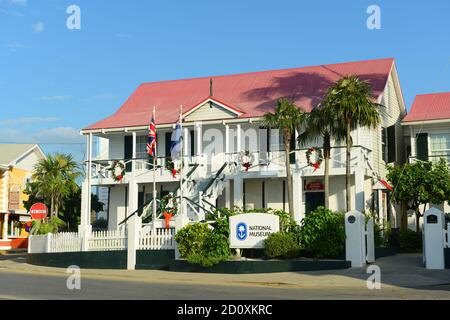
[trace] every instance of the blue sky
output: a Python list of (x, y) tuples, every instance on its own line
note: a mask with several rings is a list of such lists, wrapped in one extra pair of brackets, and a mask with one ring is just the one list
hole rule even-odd
[[(83, 154), (85, 146), (78, 134), (79, 129), (115, 112), (141, 82), (245, 72), (389, 57), (396, 59), (405, 100), (409, 109), (415, 94), (450, 90), (450, 0), (418, 1), (361, 1), (297, 1), (231, 0), (218, 1), (70, 0), (0, 0), (0, 142), (40, 142), (47, 152), (59, 151), (72, 152), (79, 158)], [(381, 30), (369, 30), (366, 26), (367, 6), (377, 4), (381, 10)], [(81, 10), (81, 30), (66, 29), (67, 7), (72, 4), (78, 5)]]

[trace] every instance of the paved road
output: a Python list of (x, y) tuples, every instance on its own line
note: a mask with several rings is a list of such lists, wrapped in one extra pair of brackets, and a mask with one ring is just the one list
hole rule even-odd
[(275, 288), (271, 287), (228, 285), (230, 286), (163, 283), (137, 283), (136, 281), (120, 280), (81, 279), (81, 290), (69, 290), (66, 284), (67, 278), (62, 276), (38, 275), (0, 271), (0, 299), (26, 300), (31, 299), (88, 299), (100, 299), (104, 300), (129, 299), (136, 300), (143, 299), (156, 300), (160, 299), (181, 300), (203, 299), (226, 300), (238, 300), (315, 299), (450, 299), (450, 292), (443, 290), (422, 290), (401, 288), (374, 290), (351, 288)]
[(382, 290), (369, 290), (366, 286), (367, 275), (365, 268), (355, 268), (342, 270), (311, 272), (297, 272), (270, 274), (240, 275), (230, 275), (182, 273), (148, 270), (127, 271), (123, 270), (81, 270), (81, 290), (68, 290), (66, 283), (69, 275), (65, 273), (65, 269), (26, 265), (24, 255), (13, 255), (9, 256), (0, 256), (0, 299), (109, 299), (155, 300), (159, 299), (182, 300), (232, 300), (319, 299), (450, 299), (450, 270), (425, 270), (421, 265), (419, 255), (401, 255), (376, 260), (382, 271)]

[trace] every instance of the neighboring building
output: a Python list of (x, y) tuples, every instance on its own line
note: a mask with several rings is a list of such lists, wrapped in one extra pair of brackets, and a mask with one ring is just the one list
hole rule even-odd
[[(424, 160), (437, 161), (441, 158), (446, 158), (450, 163), (450, 92), (426, 94), (416, 96), (409, 113), (403, 120), (402, 124), (405, 138), (404, 151), (410, 162), (418, 160)], [(450, 207), (448, 203), (434, 205), (446, 213), (450, 213)], [(411, 228), (415, 229), (415, 216), (409, 217), (409, 224)]]
[(37, 144), (0, 144), (0, 250), (7, 250), (13, 248), (27, 248), (27, 238), (29, 234), (26, 232), (24, 224), (30, 220), (29, 214), (24, 207), (23, 202), (27, 200), (28, 196), (23, 193), (26, 188), (26, 183), (31, 179), (33, 167), (40, 159), (44, 159), (45, 155)]
[[(309, 112), (318, 104), (330, 85), (343, 76), (355, 74), (371, 84), (375, 100), (385, 106), (382, 111), (382, 124), (378, 129), (357, 128), (352, 134), (354, 145), (352, 149), (352, 205), (359, 210), (375, 210), (382, 218), (390, 220), (393, 226), (399, 225), (394, 207), (389, 205), (389, 199), (383, 183), (386, 163), (399, 163), (404, 162), (401, 119), (407, 114), (395, 64), (393, 59), (374, 60), (201, 78), (145, 83), (140, 86), (115, 114), (82, 130), (88, 141), (88, 177), (83, 185), (82, 228), (89, 227), (89, 196), (92, 186), (109, 187), (108, 221), (109, 229), (117, 229), (121, 222), (139, 209), (146, 212), (152, 197), (152, 171), (145, 151), (149, 124), (155, 105), (158, 142), (158, 171), (156, 176), (158, 197), (172, 191), (179, 192), (179, 183), (165, 167), (167, 158), (170, 154), (170, 138), (175, 124), (178, 120), (180, 105), (183, 106), (183, 120), (185, 160), (188, 165), (184, 172), (188, 177), (184, 183), (184, 195), (194, 201), (187, 204), (187, 214), (191, 220), (203, 220), (203, 209), (215, 206), (232, 208), (236, 206), (247, 209), (268, 208), (288, 210), (284, 159), (283, 138), (276, 130), (268, 130), (262, 127), (262, 116), (268, 111), (273, 112), (277, 99), (284, 97), (292, 98), (298, 106)], [(301, 220), (307, 213), (324, 203), (323, 180), (323, 166), (316, 171), (306, 163), (307, 146), (299, 146), (294, 143), (292, 147), (296, 150), (290, 155), (294, 189), (294, 211), (297, 222)], [(333, 144), (330, 178), (330, 205), (333, 210), (345, 209), (345, 146)], [(113, 181), (110, 169), (114, 159), (126, 162), (126, 175), (122, 182)], [(252, 154), (252, 165), (247, 172), (243, 166), (241, 152), (248, 151)], [(320, 141), (312, 145), (321, 147)], [(93, 150), (94, 142), (98, 147)]]

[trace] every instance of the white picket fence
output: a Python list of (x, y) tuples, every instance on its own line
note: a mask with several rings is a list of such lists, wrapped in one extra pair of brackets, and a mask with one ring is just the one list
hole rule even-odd
[(162, 250), (175, 249), (175, 242), (174, 237), (175, 233), (175, 229), (172, 228), (168, 229), (162, 228), (158, 228), (154, 231), (148, 231), (144, 233), (141, 233), (139, 241), (139, 250)]
[(81, 251), (81, 239), (78, 234), (79, 233), (73, 232), (69, 232), (67, 233), (63, 233), (51, 234), (49, 241), (49, 252), (53, 253), (56, 252), (76, 252)]
[[(69, 252), (77, 252), (82, 251), (82, 239), (77, 232), (71, 232), (69, 233), (62, 233), (42, 235), (35, 235), (29, 237), (28, 253), (46, 253)], [(88, 251), (103, 251), (126, 250), (128, 239), (126, 229), (121, 230), (103, 231), (98, 231), (92, 232), (88, 240)], [(155, 232), (151, 231), (141, 232), (139, 240), (139, 250), (166, 250), (175, 248), (175, 240), (174, 242), (175, 229), (172, 228), (167, 230), (162, 228), (157, 228)]]
[(101, 231), (92, 232), (92, 235), (88, 242), (88, 247), (89, 251), (104, 251), (123, 250), (127, 248), (127, 238), (126, 229), (121, 230)]

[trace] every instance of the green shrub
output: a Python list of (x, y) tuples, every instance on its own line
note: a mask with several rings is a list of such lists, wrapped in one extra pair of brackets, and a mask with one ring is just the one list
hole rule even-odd
[(216, 222), (216, 229), (211, 230), (206, 223), (196, 223), (188, 225), (180, 230), (175, 237), (181, 256), (186, 259), (189, 263), (200, 264), (205, 267), (210, 267), (222, 261), (227, 260), (230, 256), (230, 252), (228, 236), (224, 234), (226, 222), (224, 221), (229, 219), (224, 219)]
[(314, 211), (306, 215), (306, 217), (302, 220), (301, 227), (299, 231), (299, 237), (301, 246), (316, 259), (321, 258), (332, 258), (339, 256), (344, 252), (345, 238), (344, 215), (340, 213), (335, 213), (323, 207), (319, 207)]
[(300, 246), (297, 241), (296, 237), (293, 233), (281, 232), (273, 233), (264, 241), (265, 249), (265, 255), (269, 258), (297, 258), (300, 254)]
[(409, 229), (405, 230), (407, 231), (401, 231), (399, 235), (400, 250), (403, 252), (416, 252), (421, 250), (422, 248), (422, 233), (420, 232), (416, 232)]
[(36, 220), (33, 221), (33, 224), (31, 230), (30, 229), (32, 235), (44, 235), (50, 233), (57, 233), (62, 230), (66, 227), (66, 223), (62, 220), (56, 216), (49, 218), (48, 221)]

